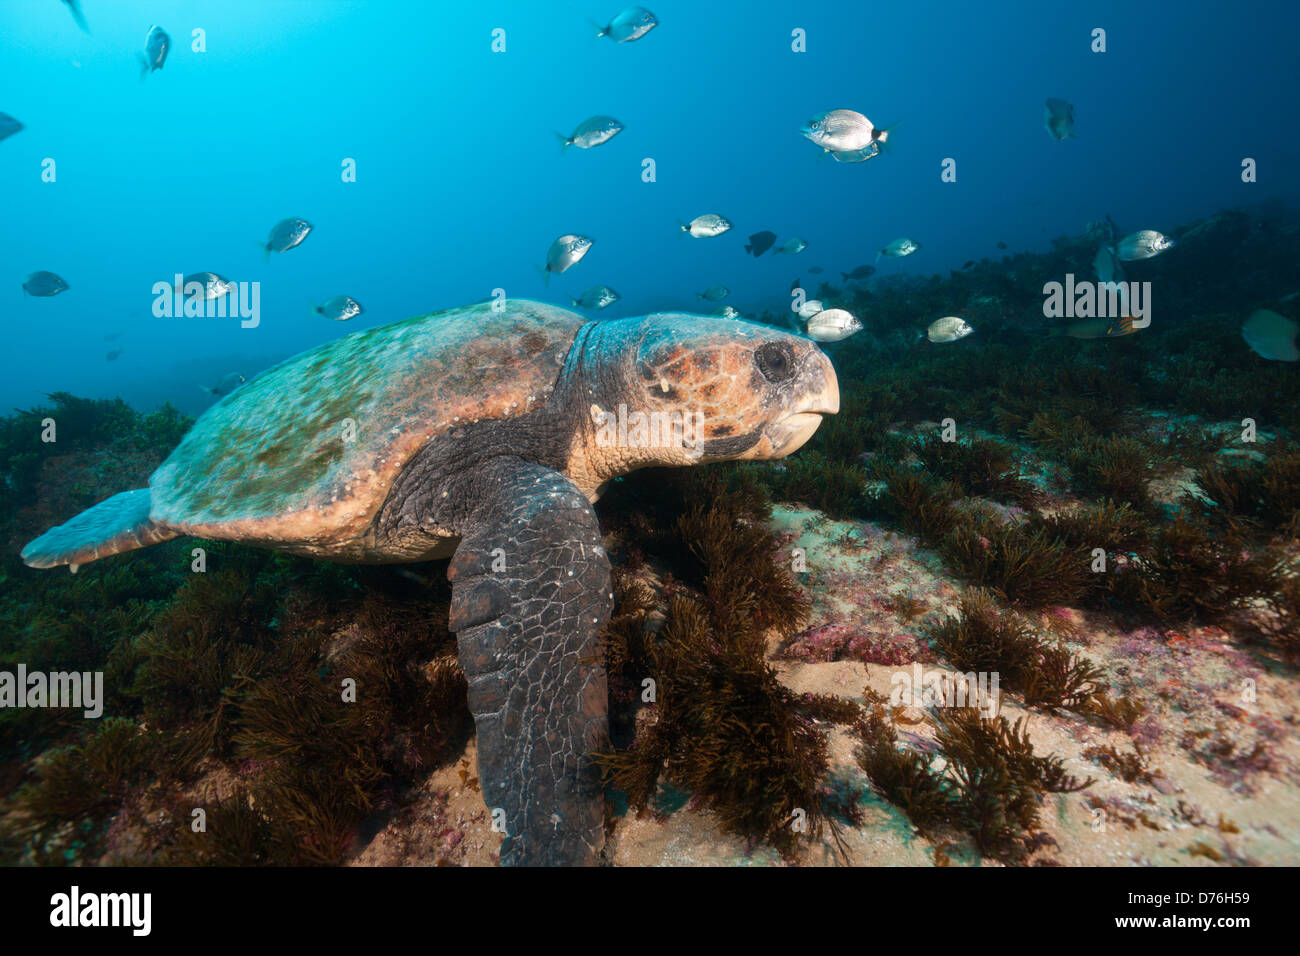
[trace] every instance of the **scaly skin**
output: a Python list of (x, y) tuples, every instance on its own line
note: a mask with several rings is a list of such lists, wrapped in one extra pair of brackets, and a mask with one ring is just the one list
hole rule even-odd
[(480, 498), (447, 574), (453, 585), (451, 627), (457, 632), (460, 661), (469, 682), (468, 700), (476, 722), (479, 773), (486, 805), (505, 831), (500, 862), (509, 865), (583, 865), (595, 863), (603, 840), (603, 796), (599, 773), (590, 755), (607, 745), (607, 676), (600, 662), (599, 634), (612, 609), (609, 567), (593, 508), (573, 483), (555, 471), (515, 458), (495, 459), (477, 475)]

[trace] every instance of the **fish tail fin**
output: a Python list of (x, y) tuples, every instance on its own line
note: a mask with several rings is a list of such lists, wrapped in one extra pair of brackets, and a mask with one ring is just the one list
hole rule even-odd
[(77, 24), (85, 33), (90, 34), (90, 30), (83, 14), (78, 5), (78, 0), (67, 0), (67, 4), (74, 19)]
[(878, 264), (883, 254), (883, 251), (878, 251), (873, 266)]
[(579, 300), (571, 296), (569, 297), (573, 307), (578, 307), (580, 304)]
[(752, 248), (753, 248), (750, 244), (746, 244), (744, 247), (746, 253), (751, 253), (752, 255)]
[(179, 537), (180, 533), (150, 519), (151, 490), (143, 488), (117, 494), (75, 516), (64, 524), (51, 529), (26, 545), (21, 552), (22, 561), (31, 567), (48, 568), (67, 564), (75, 572), (78, 566), (113, 554), (133, 550)]
[(606, 27), (602, 26), (592, 19), (588, 18), (589, 24), (597, 31), (594, 38), (602, 38), (608, 35)]
[(551, 274), (551, 271), (547, 265), (542, 267), (535, 267), (542, 276), (544, 284), (544, 286), (549, 287), (549, 282)]
[(841, 273), (842, 277), (842, 281), (848, 282), (849, 277), (848, 273), (842, 272)]
[(263, 251), (264, 263), (269, 263), (271, 252), (271, 246), (270, 242), (263, 243), (259, 242), (258, 245)]
[(567, 147), (573, 144), (573, 139), (557, 131), (553, 132), (558, 141), (562, 152), (566, 151)]
[(140, 63), (140, 71), (139, 78), (142, 83), (147, 78), (149, 71), (149, 62), (146, 56), (142, 53), (136, 55)]
[(688, 234), (690, 229), (689, 225), (684, 223), (679, 220), (675, 220), (679, 227), (679, 232), (678, 237), (681, 238), (683, 234)]

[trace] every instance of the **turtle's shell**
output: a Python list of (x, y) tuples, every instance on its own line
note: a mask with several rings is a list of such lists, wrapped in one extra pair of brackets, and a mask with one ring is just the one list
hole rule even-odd
[(359, 538), (379, 510), (394, 479), (422, 446), (457, 425), (519, 416), (539, 407), (549, 396), (584, 317), (543, 303), (511, 299), (500, 312), (487, 303), (435, 313), (352, 334), (292, 357), (245, 384), (206, 411), (151, 478), (151, 519), (192, 535), (297, 545), (299, 551), (327, 553)]

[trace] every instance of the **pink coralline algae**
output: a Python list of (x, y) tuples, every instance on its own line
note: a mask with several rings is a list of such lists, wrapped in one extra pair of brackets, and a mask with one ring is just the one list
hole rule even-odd
[(857, 660), (867, 664), (897, 665), (917, 661), (932, 662), (936, 659), (927, 644), (912, 634), (905, 632), (883, 632), (846, 622), (828, 622), (808, 629), (789, 639), (778, 651), (778, 657), (806, 662), (826, 662), (844, 660)]

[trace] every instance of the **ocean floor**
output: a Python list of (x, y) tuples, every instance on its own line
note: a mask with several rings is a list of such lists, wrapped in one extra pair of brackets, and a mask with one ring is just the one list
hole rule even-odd
[[(1293, 732), (1297, 719), (1297, 679), (1267, 669), (1217, 627), (1124, 631), (1101, 615), (1056, 608), (1048, 612), (1071, 649), (1104, 669), (1116, 694), (1126, 694), (1147, 705), (1131, 736), (1072, 715), (1028, 710), (1003, 693), (999, 712), (1013, 723), (1023, 717), (1036, 753), (1061, 756), (1067, 772), (1095, 783), (1078, 793), (1045, 795), (1041, 826), (1050, 840), (1033, 862), (1074, 866), (1293, 865), (1300, 861), (1300, 747)], [(799, 578), (813, 599), (810, 624), (790, 641), (772, 641), (768, 653), (783, 683), (796, 692), (833, 695), (862, 703), (865, 687), (888, 697), (894, 675), (914, 667), (956, 673), (938, 662), (918, 633), (924, 619), (953, 609), (961, 586), (940, 570), (938, 559), (906, 537), (865, 521), (834, 521), (810, 509), (777, 507), (771, 527), (805, 554), (810, 571)], [(491, 829), (473, 772), (475, 753), (472, 739), (461, 760), (428, 776), (416, 799), (349, 855), (350, 865), (493, 865), (501, 840)], [(831, 775), (838, 785), (861, 790), (862, 825), (838, 821), (838, 841), (828, 830), (794, 860), (804, 865), (998, 865), (961, 838), (930, 841), (918, 834), (900, 810), (874, 794), (852, 755), (857, 741), (842, 727), (830, 735)], [(619, 815), (605, 853), (614, 866), (786, 865), (771, 847), (753, 847), (721, 830), (708, 810), (694, 809), (688, 796), (664, 786), (653, 813)], [(1142, 773), (1130, 781), (1089, 754), (1108, 746), (1125, 755), (1140, 747), (1145, 759)], [(922, 708), (905, 707), (895, 719), (914, 747), (924, 747), (935, 731)]]

